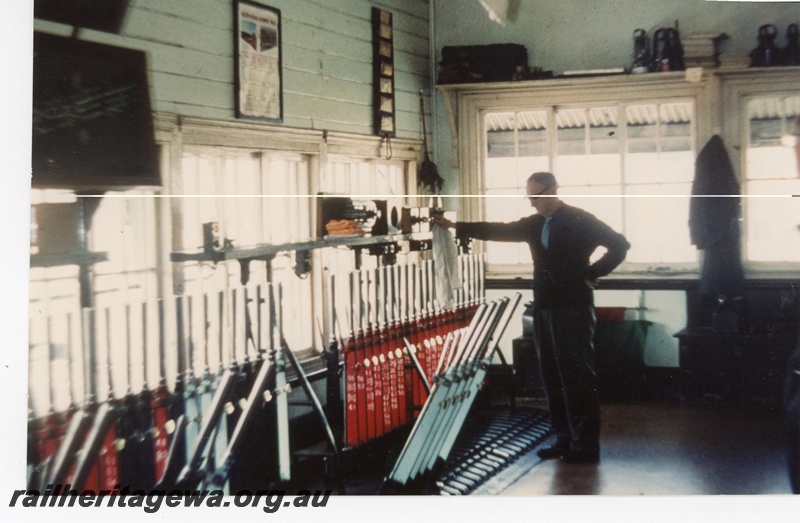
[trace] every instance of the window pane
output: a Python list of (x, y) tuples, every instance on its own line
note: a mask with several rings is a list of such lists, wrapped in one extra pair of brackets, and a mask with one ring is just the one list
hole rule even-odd
[(591, 213), (617, 231), (623, 232), (622, 207), (622, 200), (619, 196), (622, 190), (621, 186), (595, 186), (593, 187), (561, 187), (558, 192), (564, 202), (583, 209)]
[(487, 261), (491, 264), (504, 265), (511, 264), (515, 265), (520, 264), (531, 264), (530, 250), (526, 243), (489, 242), (487, 249)]
[(797, 178), (797, 162), (793, 148), (784, 144), (784, 137), (792, 133), (793, 122), (800, 109), (800, 96), (772, 96), (756, 97), (747, 102), (747, 126), (748, 142), (745, 154), (745, 188), (749, 197), (743, 199), (745, 231), (745, 251), (747, 260), (761, 262), (795, 262), (800, 260), (800, 233), (797, 228), (800, 223), (800, 206), (797, 198), (781, 198), (785, 195), (800, 194), (800, 182)]
[(789, 179), (797, 177), (795, 152), (792, 148), (784, 146), (769, 146), (748, 149), (746, 162), (747, 176), (750, 180), (757, 179)]
[(490, 113), (485, 117), (487, 148), (487, 156), (485, 166), (485, 188), (497, 194), (523, 195), (527, 178), (534, 172), (549, 170), (549, 163), (547, 153), (547, 138), (546, 129), (547, 113), (543, 110), (514, 113)]
[(391, 185), (390, 166), (384, 165), (376, 165), (375, 188), (374, 194), (379, 195), (386, 195), (393, 194), (393, 190)]
[(287, 342), (292, 350), (299, 350), (313, 346), (312, 335), (314, 331), (314, 320), (312, 316), (312, 290), (310, 278), (302, 279), (296, 277), (293, 270), (294, 260), (288, 256), (277, 256), (273, 262), (273, 282), (281, 284), (283, 299), (281, 310), (283, 325), (283, 331)]
[[(523, 177), (518, 171), (519, 159), (512, 157), (504, 157), (500, 158), (487, 158), (486, 163), (486, 189), (505, 189), (508, 195), (524, 186), (524, 179), (521, 181)], [(519, 191), (518, 194), (522, 195), (525, 191)]]
[(518, 186), (524, 188), (527, 179), (533, 172), (550, 171), (548, 150), (547, 113), (544, 109), (535, 111), (525, 111), (517, 113), (518, 137), (519, 142), (518, 153)]
[(535, 111), (524, 111), (517, 113), (516, 118), (519, 144), (518, 149), (518, 154), (521, 158), (540, 157), (546, 158), (548, 153), (547, 148), (547, 112), (543, 110)]
[(549, 162), (549, 158), (546, 156), (534, 156), (532, 157), (523, 157), (519, 158), (519, 178), (522, 184), (524, 184), (529, 176), (535, 172), (550, 171)]
[[(212, 198), (181, 198), (184, 213), (183, 220), (184, 237), (192, 241), (184, 248), (195, 249), (202, 245), (202, 222), (218, 221), (224, 236), (231, 239), (236, 247), (268, 243), (282, 243), (306, 239), (311, 236), (310, 206), (316, 202), (309, 197), (308, 162), (304, 157), (290, 154), (272, 153), (251, 154), (214, 151), (205, 154), (187, 153), (183, 161), (184, 192), (188, 194), (205, 194), (217, 196)], [(310, 278), (300, 279), (294, 275), (294, 258), (279, 256), (272, 261), (272, 282), (283, 284), (284, 302), (284, 332), (292, 348), (299, 350), (312, 346), (312, 282)], [(213, 303), (216, 308), (216, 292), (224, 290), (242, 292), (239, 263), (232, 261), (218, 264), (187, 264), (183, 265), (186, 293), (195, 297), (195, 304), (202, 304), (203, 295), (214, 296)], [(255, 296), (255, 285), (267, 281), (266, 264), (250, 262), (249, 297)], [(244, 336), (238, 336), (235, 352), (240, 358), (245, 351)], [(198, 315), (203, 310), (197, 305), (193, 314)], [(194, 323), (202, 326), (202, 318), (198, 316)], [(213, 350), (215, 364), (219, 350)], [(242, 332), (243, 324), (236, 327), (236, 332)], [(290, 303), (289, 296), (300, 297)], [(265, 327), (254, 319), (256, 327)], [(262, 345), (269, 341), (262, 338)]]
[(692, 181), (694, 173), (694, 157), (692, 129), (693, 105), (689, 102), (659, 104), (633, 105), (626, 108), (628, 123), (628, 153), (626, 157), (626, 183), (671, 183)]
[(588, 111), (589, 125), (589, 153), (591, 157), (589, 164), (590, 184), (595, 185), (618, 184), (621, 180), (620, 147), (617, 118), (618, 108), (593, 108)]
[(630, 183), (671, 183), (692, 181), (694, 174), (694, 164), (695, 156), (692, 151), (677, 151), (671, 152), (632, 153), (626, 156), (626, 180)]
[(693, 180), (695, 169), (695, 153), (691, 150), (679, 151), (662, 152), (659, 158), (659, 169), (661, 176), (661, 182), (671, 183), (676, 182), (689, 182)]
[(794, 120), (800, 111), (800, 96), (777, 97), (773, 96), (750, 99), (747, 105), (748, 121), (748, 146), (745, 157), (746, 165), (746, 178), (751, 179), (778, 179), (793, 178), (798, 175), (795, 154), (790, 144), (784, 143), (786, 137), (793, 134)]
[(514, 113), (491, 113), (486, 115), (485, 122), (486, 134), (487, 158), (515, 157), (517, 155), (516, 132), (516, 125)]
[(693, 104), (689, 102), (678, 102), (674, 103), (665, 103), (659, 105), (659, 117), (661, 124), (661, 151), (692, 151), (692, 128), (691, 123), (694, 119), (694, 115)]
[(254, 245), (261, 241), (262, 233), (257, 218), (260, 214), (260, 208), (262, 204), (260, 196), (260, 176), (257, 161), (249, 157), (240, 159), (237, 166), (239, 178), (237, 185), (238, 196), (248, 196), (237, 198), (239, 218), (236, 231), (231, 231), (231, 238), (237, 238), (239, 245)]
[(487, 191), (486, 197), (484, 201), (485, 207), (487, 221), (500, 222), (514, 221), (532, 213), (529, 201), (520, 193), (509, 196), (507, 192), (501, 191)]
[(559, 109), (556, 113), (556, 121), (559, 126), (557, 137), (558, 156), (556, 160), (557, 170), (556, 174), (560, 186), (577, 186), (619, 184), (621, 178), (619, 134), (617, 128), (617, 109), (605, 107), (585, 109)]
[(616, 154), (593, 154), (589, 160), (590, 166), (590, 185), (596, 186), (599, 185), (617, 185), (621, 183), (620, 155)]
[[(523, 197), (521, 192), (509, 197), (504, 191), (487, 191), (487, 196), (484, 201), (486, 220), (493, 222), (512, 222), (531, 214), (532, 209), (528, 200)], [(488, 263), (505, 264), (531, 263), (530, 252), (526, 243), (487, 242)]]
[[(487, 119), (487, 134), (493, 134), (486, 164), (486, 194), (511, 194), (515, 188), (523, 189), (526, 175), (552, 166), (560, 187), (559, 193), (565, 202), (588, 211), (628, 238), (634, 246), (628, 257), (629, 262), (652, 265), (674, 263), (696, 263), (697, 254), (688, 237), (688, 195), (694, 175), (694, 103), (685, 99), (670, 102), (601, 107), (552, 107), (557, 129), (547, 131), (547, 110), (495, 113), (492, 120)], [(499, 198), (484, 205), (486, 220), (509, 221), (529, 213), (530, 208), (521, 208), (518, 201)], [(516, 257), (528, 264), (528, 253), (508, 246), (488, 243), (489, 262), (508, 264)], [(549, 140), (555, 140), (555, 157), (549, 158)], [(517, 128), (517, 136), (512, 136), (512, 124)], [(528, 150), (534, 152), (534, 156), (525, 156)], [(502, 128), (507, 134), (501, 141)], [(602, 255), (599, 249), (593, 260)], [(642, 221), (642, 216), (655, 218)], [(632, 199), (627, 195), (642, 195)]]
[(681, 184), (641, 185), (629, 186), (626, 191), (628, 195), (641, 195), (641, 197), (625, 197), (625, 233), (632, 246), (628, 253), (627, 260), (634, 263), (682, 263), (693, 262), (697, 260), (696, 248), (690, 244), (688, 221), (691, 184)]
[(263, 157), (262, 172), (262, 186), (267, 193), (275, 197), (261, 199), (266, 208), (267, 223), (265, 227), (269, 243), (282, 243), (301, 240), (309, 238), (312, 234), (310, 227), (306, 226), (304, 217), (308, 214), (311, 199), (303, 197), (307, 192), (300, 193), (301, 186), (305, 186), (306, 182), (299, 179), (307, 176), (305, 162), (293, 158), (276, 155), (272, 155)]
[(628, 147), (628, 153), (650, 153), (657, 152), (658, 122), (658, 109), (656, 104), (649, 104), (647, 105), (633, 105), (626, 108)]
[(590, 167), (586, 131), (586, 109), (558, 109), (556, 113), (556, 122), (558, 127), (556, 133), (557, 147), (556, 174), (560, 186), (586, 186), (589, 182)]
[[(746, 248), (747, 259), (754, 261), (772, 261), (795, 262), (800, 261), (800, 232), (798, 228), (800, 221), (800, 199), (787, 196), (800, 193), (800, 179), (772, 181), (754, 181), (747, 183), (746, 188), (749, 197), (745, 199), (746, 209), (745, 214)], [(788, 195), (785, 197), (774, 197), (777, 195)]]
[(767, 96), (754, 98), (748, 101), (747, 110), (749, 137), (748, 147), (752, 148), (773, 146), (781, 144), (783, 136), (792, 132), (793, 120), (800, 112), (800, 96), (796, 95), (789, 96)]
[(586, 187), (589, 182), (589, 157), (585, 155), (571, 155), (565, 156), (559, 155), (556, 160), (556, 170), (555, 174), (560, 187)]
[(356, 196), (361, 195), (402, 195), (406, 193), (404, 182), (405, 163), (396, 161), (374, 160), (361, 160), (350, 158), (338, 157), (329, 159), (328, 164), (320, 181), (320, 191), (324, 193)]

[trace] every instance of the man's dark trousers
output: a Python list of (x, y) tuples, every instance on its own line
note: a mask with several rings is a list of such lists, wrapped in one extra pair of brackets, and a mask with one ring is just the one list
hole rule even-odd
[(569, 442), (573, 450), (599, 451), (600, 407), (595, 366), (595, 352), (593, 343), (596, 320), (593, 306), (567, 308), (539, 309), (534, 311), (534, 339), (540, 365), (541, 376), (544, 384), (554, 432), (559, 445)]

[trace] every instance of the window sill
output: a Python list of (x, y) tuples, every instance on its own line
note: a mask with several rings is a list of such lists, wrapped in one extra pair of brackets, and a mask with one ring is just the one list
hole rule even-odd
[[(684, 290), (697, 288), (699, 281), (699, 273), (688, 271), (676, 271), (669, 273), (663, 272), (629, 271), (616, 273), (600, 279), (598, 290)], [(759, 288), (779, 286), (800, 283), (800, 272), (780, 271), (750, 271), (745, 274), (747, 288)], [(516, 289), (523, 288), (528, 289), (532, 287), (533, 281), (529, 275), (495, 274), (486, 274), (486, 289)]]

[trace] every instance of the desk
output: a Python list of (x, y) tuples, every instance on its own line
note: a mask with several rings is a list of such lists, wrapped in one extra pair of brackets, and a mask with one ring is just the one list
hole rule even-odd
[(795, 344), (794, 336), (787, 332), (757, 333), (722, 332), (707, 329), (684, 329), (674, 335), (679, 341), (679, 356), (681, 376), (681, 393), (684, 399), (690, 400), (706, 394), (718, 396), (724, 399), (738, 400), (757, 399), (773, 402), (781, 400), (787, 358)]

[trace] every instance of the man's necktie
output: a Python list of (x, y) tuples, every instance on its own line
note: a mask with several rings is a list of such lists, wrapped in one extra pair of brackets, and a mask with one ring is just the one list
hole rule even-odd
[(544, 225), (542, 231), (541, 240), (543, 245), (545, 249), (548, 249), (549, 245), (550, 225), (551, 217), (546, 217)]

